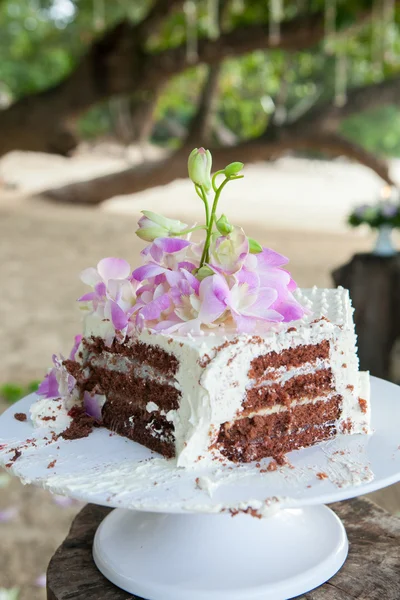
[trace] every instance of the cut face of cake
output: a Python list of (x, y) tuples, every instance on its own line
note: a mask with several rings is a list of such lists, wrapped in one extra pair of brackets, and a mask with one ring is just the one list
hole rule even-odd
[(84, 335), (75, 360), (66, 361), (65, 366), (75, 379), (79, 397), (89, 396), (100, 406), (103, 425), (169, 458), (176, 457), (178, 467), (190, 467), (215, 461), (249, 462), (267, 457), (278, 457), (292, 450), (312, 445), (340, 434), (369, 433), (369, 375), (359, 372), (351, 304), (348, 292), (343, 289), (297, 290), (296, 297), (311, 313), (296, 322), (274, 324), (269, 331), (254, 335), (244, 334), (218, 335), (217, 331), (196, 337), (160, 334), (143, 331), (137, 338), (121, 343), (115, 341), (109, 347), (104, 343), (110, 323), (92, 316), (87, 316)]

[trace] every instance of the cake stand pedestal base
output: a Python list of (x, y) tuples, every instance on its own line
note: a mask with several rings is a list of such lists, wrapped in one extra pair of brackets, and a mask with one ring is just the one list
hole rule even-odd
[(104, 576), (118, 587), (148, 600), (252, 600), (287, 600), (320, 586), (339, 570), (347, 557), (348, 543), (344, 526), (338, 517), (325, 505), (298, 509), (287, 509), (261, 520), (244, 515), (237, 516), (148, 513), (117, 509), (111, 512), (98, 527), (93, 544), (94, 561)]

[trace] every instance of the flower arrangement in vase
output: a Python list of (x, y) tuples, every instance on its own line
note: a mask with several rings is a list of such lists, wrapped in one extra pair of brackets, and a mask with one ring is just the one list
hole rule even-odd
[(366, 204), (360, 205), (353, 210), (348, 219), (348, 223), (353, 227), (357, 227), (361, 225), (367, 225), (378, 232), (373, 254), (380, 256), (392, 256), (398, 253), (393, 243), (392, 236), (392, 230), (400, 228), (400, 203), (398, 199), (398, 190), (387, 186), (383, 190), (380, 200), (374, 204)]

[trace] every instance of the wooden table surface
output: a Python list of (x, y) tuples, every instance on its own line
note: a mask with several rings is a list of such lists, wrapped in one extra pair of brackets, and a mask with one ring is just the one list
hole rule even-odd
[[(349, 556), (343, 568), (328, 582), (319, 588), (300, 597), (296, 600), (400, 600), (400, 519), (392, 516), (368, 500), (360, 498), (330, 505), (344, 522), (350, 542)], [(143, 600), (117, 588), (105, 579), (96, 568), (92, 559), (92, 542), (97, 527), (110, 509), (89, 504), (78, 514), (72, 525), (70, 533), (53, 557), (49, 565), (47, 577), (47, 600)]]

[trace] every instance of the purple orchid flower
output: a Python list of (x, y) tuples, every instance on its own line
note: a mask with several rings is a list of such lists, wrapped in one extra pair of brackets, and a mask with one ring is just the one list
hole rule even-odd
[(44, 379), (38, 387), (37, 394), (49, 399), (61, 396), (67, 396), (71, 394), (75, 387), (76, 383), (76, 379), (71, 375), (63, 364), (64, 360), (63, 355), (58, 358), (55, 354), (52, 358), (54, 366), (47, 374)]
[(37, 391), (37, 394), (49, 399), (50, 398), (54, 398), (59, 396), (59, 386), (56, 375), (56, 369), (52, 368), (46, 375), (44, 379), (40, 384)]
[(80, 334), (79, 334), (74, 337), (74, 344), (69, 356), (70, 361), (71, 360), (75, 360), (77, 352), (83, 336)]
[(101, 395), (97, 394), (92, 394), (85, 390), (83, 399), (84, 403), (84, 408), (87, 415), (92, 417), (98, 421), (102, 421), (102, 408), (105, 401), (105, 397)]

